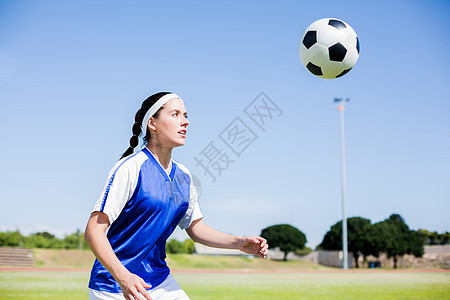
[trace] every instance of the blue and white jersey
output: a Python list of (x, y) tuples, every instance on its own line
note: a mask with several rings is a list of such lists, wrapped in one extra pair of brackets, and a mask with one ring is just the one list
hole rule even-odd
[[(173, 161), (169, 176), (148, 149), (144, 149), (134, 154), (121, 159), (111, 170), (104, 188), (92, 211), (99, 211), (104, 213), (109, 217), (110, 225), (107, 232), (107, 237), (115, 253), (124, 266), (131, 272), (141, 277), (146, 282), (155, 287), (164, 281), (170, 272), (165, 260), (166, 256), (165, 251), (166, 241), (178, 225), (182, 229), (188, 228), (193, 221), (203, 217), (198, 204), (196, 191), (190, 173), (183, 165)], [(120, 286), (105, 267), (96, 259), (91, 272), (89, 288), (96, 290), (116, 293), (121, 292)]]

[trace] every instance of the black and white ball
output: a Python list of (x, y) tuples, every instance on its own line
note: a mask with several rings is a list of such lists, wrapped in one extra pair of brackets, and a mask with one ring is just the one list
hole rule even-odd
[(359, 57), (360, 46), (358, 38), (355, 32), (348, 24), (341, 20), (334, 18), (325, 18), (316, 21), (307, 28), (301, 40), (299, 48), (300, 56), (303, 65), (313, 74), (322, 78), (331, 79), (341, 77), (350, 71), (356, 63)]

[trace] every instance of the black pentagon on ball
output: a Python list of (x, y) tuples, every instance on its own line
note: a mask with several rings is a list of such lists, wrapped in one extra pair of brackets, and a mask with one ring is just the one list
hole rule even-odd
[(356, 42), (357, 40), (356, 48), (359, 55), (360, 52), (360, 46), (358, 37), (356, 37)]
[(305, 35), (302, 42), (304, 46), (308, 49), (317, 42), (317, 31), (308, 31)]
[(329, 57), (331, 61), (342, 62), (344, 59), (347, 52), (346, 48), (340, 43), (339, 42), (333, 45), (328, 48), (329, 56)]
[(346, 26), (342, 21), (335, 19), (330, 19), (328, 23), (328, 25), (332, 26), (339, 30), (342, 29), (346, 28)]
[(341, 72), (340, 74), (336, 76), (336, 78), (340, 77), (348, 73), (352, 68), (348, 68), (350, 69), (347, 69)]
[(313, 74), (317, 76), (319, 76), (323, 75), (321, 68), (319, 66), (312, 64), (314, 63), (309, 62), (306, 67), (307, 67), (308, 70)]

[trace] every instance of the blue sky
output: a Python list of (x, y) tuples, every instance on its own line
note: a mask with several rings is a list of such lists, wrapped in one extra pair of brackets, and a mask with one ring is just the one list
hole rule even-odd
[[(230, 1), (224, 2), (194, 1), (130, 1), (0, 1), (0, 137), (2, 148), (0, 160), (0, 230), (20, 229), (25, 234), (45, 230), (61, 236), (83, 228), (111, 168), (128, 146), (134, 115), (144, 98), (158, 91), (174, 91), (184, 99), (190, 118), (187, 145), (174, 151), (173, 157), (187, 166), (201, 187), (200, 201), (206, 223), (224, 232), (243, 235), (259, 234), (264, 227), (287, 222), (305, 232), (310, 248), (319, 244), (329, 227), (341, 219), (339, 117), (333, 98), (340, 97), (351, 99), (345, 111), (345, 127), (347, 159), (347, 215), (365, 217), (376, 223), (395, 213), (401, 214), (411, 228), (442, 232), (450, 230), (450, 78), (448, 1), (379, 1), (364, 5), (359, 1)], [(360, 38), (361, 56), (353, 70), (340, 79), (327, 80), (314, 77), (302, 66), (298, 53), (298, 45), (306, 27), (324, 16), (340, 18), (351, 25)], [(237, 156), (220, 137), (236, 118), (249, 127), (257, 138)], [(211, 143), (233, 162), (214, 181), (195, 163)], [(261, 129), (248, 116), (244, 110), (262, 91), (281, 110)], [(184, 240), (185, 234), (178, 231), (175, 236)]]

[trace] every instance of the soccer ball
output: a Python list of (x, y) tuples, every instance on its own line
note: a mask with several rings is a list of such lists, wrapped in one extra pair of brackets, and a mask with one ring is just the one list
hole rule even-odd
[(299, 48), (300, 56), (303, 65), (313, 74), (319, 77), (329, 79), (337, 78), (342, 76), (349, 72), (356, 63), (359, 57), (360, 46), (358, 38), (355, 32), (348, 24), (341, 20), (334, 18), (326, 18), (315, 21), (307, 28), (301, 40)]

